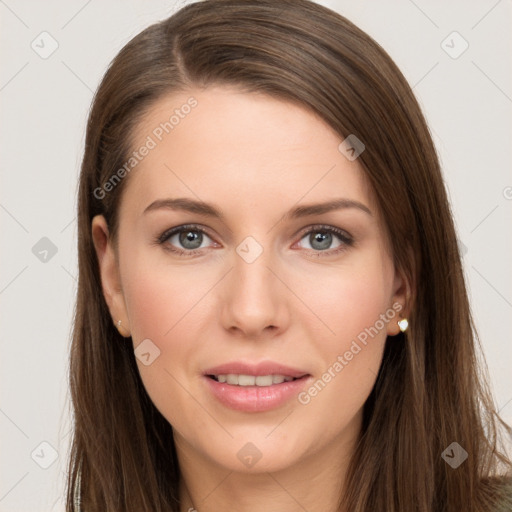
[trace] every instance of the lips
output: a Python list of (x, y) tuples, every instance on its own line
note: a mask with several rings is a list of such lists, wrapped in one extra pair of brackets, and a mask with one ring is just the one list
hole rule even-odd
[(262, 412), (278, 408), (299, 394), (313, 377), (304, 370), (294, 368), (278, 363), (266, 361), (258, 364), (252, 364), (241, 362), (228, 363), (210, 368), (204, 372), (204, 381), (209, 392), (223, 405), (229, 408), (244, 412)]

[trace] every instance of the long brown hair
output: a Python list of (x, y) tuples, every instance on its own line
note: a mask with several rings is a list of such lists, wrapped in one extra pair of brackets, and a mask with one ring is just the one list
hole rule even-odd
[[(103, 213), (115, 241), (119, 200), (129, 175), (106, 194), (97, 193), (124, 163), (132, 150), (134, 128), (151, 105), (163, 96), (213, 84), (235, 86), (246, 92), (257, 91), (313, 110), (343, 138), (354, 133), (366, 146), (359, 160), (373, 188), (387, 226), (396, 266), (413, 285), (409, 331), (387, 344), (376, 383), (365, 405), (361, 437), (349, 469), (346, 494), (339, 501), (351, 512), (456, 512), (487, 511), (507, 500), (500, 475), (510, 475), (512, 466), (500, 443), (500, 428), (511, 430), (498, 416), (486, 382), (480, 347), (471, 316), (456, 235), (438, 159), (426, 122), (408, 84), (392, 60), (375, 41), (339, 14), (307, 0), (208, 0), (188, 5), (169, 18), (146, 29), (130, 41), (115, 58), (97, 90), (88, 121), (78, 200), (78, 238), (79, 272), (77, 302), (70, 362), (70, 388), (75, 420), (67, 492), (67, 510), (72, 512), (77, 483), (82, 506), (86, 512), (110, 511), (143, 512), (179, 511), (179, 468), (170, 425), (151, 402), (140, 379), (131, 343), (124, 342), (114, 327), (104, 298), (91, 233), (91, 219)], [(468, 458), (455, 470), (440, 455), (455, 441), (468, 453)]]

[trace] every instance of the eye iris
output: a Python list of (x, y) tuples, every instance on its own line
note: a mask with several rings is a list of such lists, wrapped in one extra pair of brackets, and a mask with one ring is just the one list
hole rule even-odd
[[(202, 244), (203, 234), (201, 231), (195, 230), (184, 230), (179, 233), (179, 242), (184, 248), (192, 250), (199, 248)], [(311, 233), (309, 236), (310, 243), (312, 248), (322, 251), (327, 249), (331, 246), (333, 234), (327, 231), (317, 231)]]
[(179, 236), (179, 240), (183, 247), (190, 249), (195, 249), (200, 247), (202, 242), (202, 233), (195, 231), (189, 230), (187, 231), (182, 231)]
[[(310, 235), (310, 243), (312, 247), (316, 249), (323, 250), (328, 249), (332, 242), (332, 234), (324, 232), (318, 232)], [(315, 246), (316, 241), (320, 243), (320, 246)]]

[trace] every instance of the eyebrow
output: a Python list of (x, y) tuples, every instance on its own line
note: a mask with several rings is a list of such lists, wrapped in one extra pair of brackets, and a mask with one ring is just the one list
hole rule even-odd
[[(212, 204), (188, 198), (168, 198), (156, 200), (146, 207), (143, 214), (160, 209), (166, 209), (180, 211), (186, 211), (208, 217), (216, 218), (224, 222), (224, 217), (219, 208)], [(327, 213), (332, 211), (353, 208), (361, 210), (371, 216), (373, 215), (370, 209), (364, 204), (354, 200), (340, 198), (321, 203), (300, 205), (292, 209), (283, 216), (282, 220), (294, 219)]]

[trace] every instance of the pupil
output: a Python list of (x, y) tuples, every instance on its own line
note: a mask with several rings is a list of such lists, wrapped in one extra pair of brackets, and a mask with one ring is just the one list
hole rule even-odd
[[(311, 237), (310, 242), (312, 247), (318, 249), (323, 250), (328, 249), (331, 244), (332, 240), (332, 233), (327, 233), (318, 232)], [(315, 246), (318, 241), (319, 244)]]

